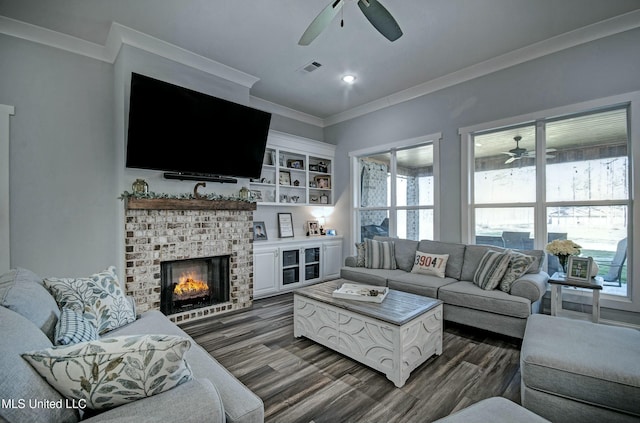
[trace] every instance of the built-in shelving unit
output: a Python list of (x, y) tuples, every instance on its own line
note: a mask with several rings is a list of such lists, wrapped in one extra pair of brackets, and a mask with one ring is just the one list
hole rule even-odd
[(332, 168), (336, 148), (332, 145), (287, 134), (271, 131), (268, 140), (260, 179), (252, 180), (250, 184), (251, 195), (259, 205), (333, 205), (333, 191)]

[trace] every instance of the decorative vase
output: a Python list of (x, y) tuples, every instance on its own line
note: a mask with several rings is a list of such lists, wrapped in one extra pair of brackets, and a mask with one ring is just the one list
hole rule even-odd
[(136, 179), (132, 185), (132, 189), (134, 193), (139, 194), (147, 194), (149, 189), (148, 185), (146, 181), (142, 179)]
[(561, 267), (561, 270), (562, 276), (566, 276), (567, 270), (567, 266), (569, 255), (567, 254), (557, 254), (558, 259)]

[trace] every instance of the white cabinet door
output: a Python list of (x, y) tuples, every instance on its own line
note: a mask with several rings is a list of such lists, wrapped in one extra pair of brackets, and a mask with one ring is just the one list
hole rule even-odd
[(258, 298), (277, 293), (279, 289), (279, 260), (277, 247), (268, 249), (254, 249), (254, 278), (253, 282), (254, 288), (254, 298)]
[(324, 280), (340, 278), (340, 270), (342, 266), (342, 241), (332, 241), (330, 242), (325, 242), (323, 246), (323, 278)]

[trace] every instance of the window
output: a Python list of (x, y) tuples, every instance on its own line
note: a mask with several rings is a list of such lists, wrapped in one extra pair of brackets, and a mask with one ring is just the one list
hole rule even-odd
[[(630, 296), (628, 266), (629, 239), (632, 235), (631, 220), (631, 166), (630, 101), (615, 106), (597, 107), (560, 114), (539, 115), (532, 119), (486, 129), (480, 128), (461, 131), (468, 155), (465, 161), (468, 165), (468, 208), (465, 214), (465, 234), (470, 242), (521, 249), (542, 248), (552, 239), (570, 239), (582, 246), (582, 255), (593, 257), (605, 282), (604, 293), (625, 297)], [(547, 255), (547, 270), (550, 275), (559, 270), (556, 256)]]
[(416, 240), (425, 239), (434, 239), (436, 194), (437, 172), (436, 160), (437, 150), (437, 140), (441, 136), (438, 134), (385, 147), (383, 150), (355, 152), (351, 154), (353, 162), (352, 169), (355, 195), (354, 216), (359, 233), (355, 233), (355, 239), (362, 240), (376, 236), (390, 236)]

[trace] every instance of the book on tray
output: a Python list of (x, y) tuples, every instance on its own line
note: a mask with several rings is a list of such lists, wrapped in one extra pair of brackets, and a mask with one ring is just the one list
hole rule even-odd
[(387, 295), (389, 291), (387, 287), (350, 283), (343, 283), (341, 287), (333, 291), (332, 295), (334, 298), (338, 298), (369, 302), (381, 303)]

